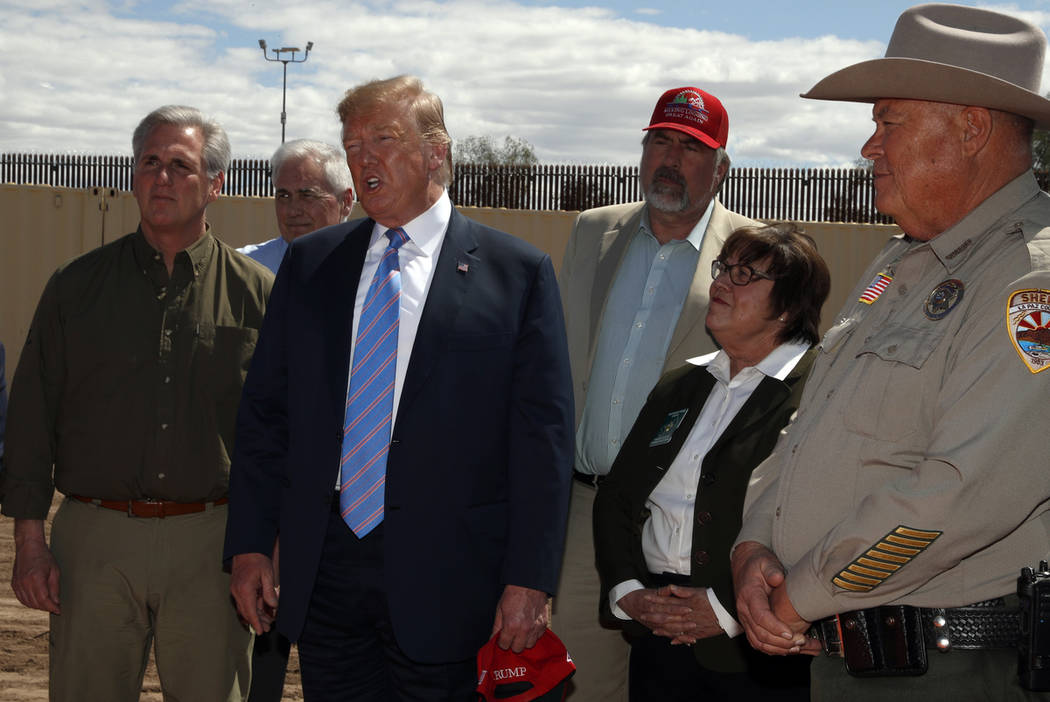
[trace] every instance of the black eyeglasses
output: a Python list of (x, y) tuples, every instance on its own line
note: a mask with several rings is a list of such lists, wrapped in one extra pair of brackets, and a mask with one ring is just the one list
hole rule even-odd
[(728, 272), (730, 280), (734, 285), (741, 286), (746, 286), (755, 279), (775, 280), (776, 277), (754, 269), (748, 265), (744, 264), (734, 264), (730, 265), (718, 258), (712, 260), (711, 269), (712, 279), (716, 279), (724, 272)]

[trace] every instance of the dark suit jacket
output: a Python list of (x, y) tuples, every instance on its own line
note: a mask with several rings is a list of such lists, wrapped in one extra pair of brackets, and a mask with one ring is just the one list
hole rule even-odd
[[(404, 381), (387, 464), (384, 529), (386, 593), (397, 643), (410, 658), (425, 663), (469, 659), (487, 639), (504, 585), (511, 584), (554, 592), (560, 567), (572, 464), (572, 396), (563, 319), (556, 281), (549, 257), (522, 241), (453, 213), (435, 268)], [(278, 274), (240, 407), (230, 486), (230, 507), (224, 558), (251, 552), (269, 554), (279, 531), (281, 592), (277, 628), (294, 641), (301, 633), (318, 566), (338, 470), (351, 343), (353, 305), (373, 220), (360, 220), (323, 229), (293, 242)]]
[[(695, 422), (716, 380), (706, 368), (688, 364), (665, 374), (651, 392), (598, 494), (594, 510), (595, 545), (602, 590), (599, 606), (604, 619), (613, 617), (608, 604), (608, 592), (617, 584), (634, 578), (653, 587), (641, 547), (641, 531), (649, 513), (644, 503), (678, 453)], [(809, 350), (783, 381), (765, 377), (703, 459), (695, 506), (692, 540), (691, 586), (713, 588), (720, 603), (736, 617), (729, 551), (741, 526), (743, 504), (751, 471), (771, 452), (779, 434), (797, 408), (815, 351)], [(754, 655), (743, 635), (731, 639), (724, 634), (699, 641), (693, 646), (698, 660), (707, 669), (725, 672), (740, 672), (748, 668), (747, 659)], [(669, 413), (688, 408), (688, 413), (667, 444), (650, 448), (650, 443)], [(646, 631), (643, 626), (633, 621), (624, 624), (629, 634)]]

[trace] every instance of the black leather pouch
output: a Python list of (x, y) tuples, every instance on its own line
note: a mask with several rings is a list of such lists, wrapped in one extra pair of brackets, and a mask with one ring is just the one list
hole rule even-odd
[(843, 654), (847, 673), (859, 677), (902, 676), (923, 675), (927, 669), (926, 649), (923, 634), (920, 609), (905, 605), (890, 605), (844, 613), (839, 616)]

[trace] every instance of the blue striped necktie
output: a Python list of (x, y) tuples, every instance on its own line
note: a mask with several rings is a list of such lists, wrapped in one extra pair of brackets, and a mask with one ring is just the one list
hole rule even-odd
[(369, 286), (359, 320), (346, 404), (340, 471), (340, 505), (342, 518), (358, 537), (363, 538), (383, 520), (386, 467), (391, 435), (392, 411), (396, 370), (399, 308), (401, 285), (398, 250), (409, 238), (404, 229), (388, 229), (386, 235), (390, 241)]

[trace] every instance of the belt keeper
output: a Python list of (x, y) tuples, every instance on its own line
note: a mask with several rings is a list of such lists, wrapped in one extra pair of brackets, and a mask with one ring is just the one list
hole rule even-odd
[(931, 621), (935, 635), (935, 645), (938, 651), (942, 653), (946, 653), (951, 650), (950, 626), (946, 617), (946, 611), (942, 608), (936, 608), (933, 613), (934, 615)]

